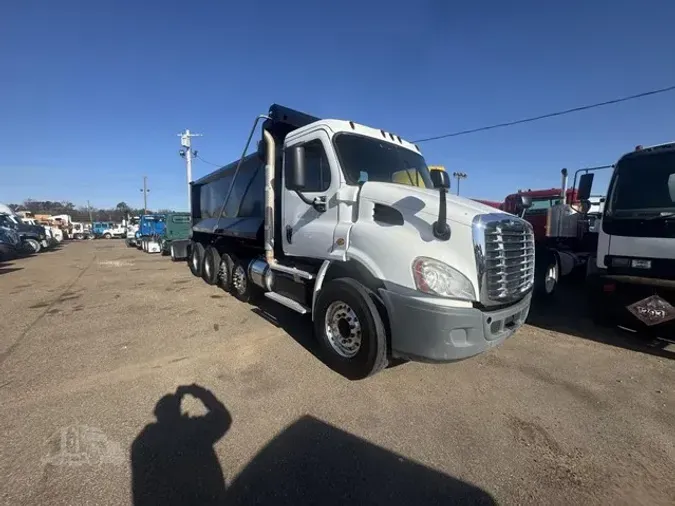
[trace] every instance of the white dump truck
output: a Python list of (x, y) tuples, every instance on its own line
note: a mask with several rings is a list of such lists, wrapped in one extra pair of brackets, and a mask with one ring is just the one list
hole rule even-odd
[(192, 235), (187, 259), (191, 271), (213, 285), (219, 284), (245, 302), (256, 292), (291, 310), (312, 316), (315, 335), (324, 349), (326, 362), (346, 376), (360, 379), (383, 369), (391, 358), (448, 363), (475, 355), (503, 342), (522, 325), (529, 312), (534, 272), (534, 239), (531, 224), (515, 216), (449, 193), (449, 176), (443, 171), (430, 172), (418, 147), (393, 133), (342, 120), (324, 120), (275, 104), (263, 118), (262, 137), (256, 154), (245, 156), (259, 120), (255, 123), (241, 159), (192, 183)]

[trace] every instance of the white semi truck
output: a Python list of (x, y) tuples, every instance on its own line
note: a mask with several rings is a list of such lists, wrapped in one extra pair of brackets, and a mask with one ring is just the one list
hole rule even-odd
[[(320, 341), (329, 364), (347, 377), (364, 378), (384, 368), (391, 357), (445, 363), (467, 358), (500, 344), (522, 325), (529, 312), (534, 271), (534, 239), (530, 224), (515, 216), (475, 202), (448, 194), (449, 178), (443, 170), (430, 172), (418, 147), (389, 132), (342, 120), (324, 120), (276, 104), (255, 122), (241, 159), (192, 183), (192, 234), (187, 261), (193, 273), (213, 285), (219, 284), (245, 302), (256, 292), (298, 313), (312, 315), (315, 337)], [(245, 156), (259, 120), (264, 119), (257, 154)]]
[[(634, 151), (623, 155), (615, 165), (600, 221), (594, 227), (599, 231), (596, 261), (590, 263), (588, 275), (594, 317), (598, 323), (617, 325), (663, 337), (675, 337), (675, 237), (675, 142), (648, 147), (638, 146)], [(582, 176), (580, 190), (586, 187), (589, 194), (593, 175)]]

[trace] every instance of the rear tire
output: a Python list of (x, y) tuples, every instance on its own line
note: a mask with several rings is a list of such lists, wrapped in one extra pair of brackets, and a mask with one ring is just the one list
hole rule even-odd
[(202, 273), (202, 261), (204, 257), (204, 248), (202, 244), (197, 242), (193, 242), (191, 246), (191, 251), (189, 259), (189, 266), (192, 273), (197, 277), (201, 277)]
[(315, 307), (314, 332), (324, 351), (327, 364), (344, 376), (350, 379), (362, 379), (375, 374), (387, 366), (387, 339), (385, 326), (381, 316), (372, 298), (372, 292), (352, 278), (339, 278), (331, 281), (322, 288)]
[(208, 246), (205, 251), (203, 258), (202, 271), (202, 277), (205, 282), (210, 285), (214, 285), (218, 283), (218, 278), (220, 262), (220, 255), (216, 249), (212, 246)]
[(221, 255), (219, 271), (218, 276), (218, 283), (221, 288), (226, 291), (232, 292), (233, 288), (232, 281), (232, 275), (234, 264), (232, 257), (226, 253)]
[(231, 278), (231, 290), (237, 299), (243, 302), (248, 302), (251, 300), (253, 293), (253, 285), (248, 276), (247, 269), (247, 263), (238, 259), (233, 262)]

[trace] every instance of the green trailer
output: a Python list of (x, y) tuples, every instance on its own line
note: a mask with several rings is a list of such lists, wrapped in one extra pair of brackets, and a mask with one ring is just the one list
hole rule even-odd
[(165, 256), (170, 255), (173, 262), (187, 258), (187, 246), (192, 233), (191, 222), (191, 214), (183, 211), (178, 213), (167, 213), (165, 222), (166, 226), (164, 233), (157, 237), (157, 241), (159, 244), (161, 254)]

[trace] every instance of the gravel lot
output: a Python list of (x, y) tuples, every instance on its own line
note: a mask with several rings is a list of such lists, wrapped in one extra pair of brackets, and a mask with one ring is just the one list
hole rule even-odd
[[(533, 311), (531, 323), (498, 349), (462, 363), (445, 365), (401, 364), (361, 383), (348, 381), (325, 366), (316, 356), (308, 320), (271, 305), (247, 305), (193, 277), (185, 264), (125, 247), (120, 240), (67, 243), (59, 250), (0, 265), (0, 392), (2, 444), (0, 450), (0, 503), (9, 505), (244, 504), (627, 504), (674, 504), (675, 496), (675, 351), (664, 343), (643, 343), (637, 337), (597, 330), (581, 315), (579, 294), (568, 292), (564, 306)], [(183, 397), (181, 418), (175, 393), (179, 386)], [(195, 395), (212, 407), (209, 416)], [(188, 499), (197, 489), (201, 498)]]

